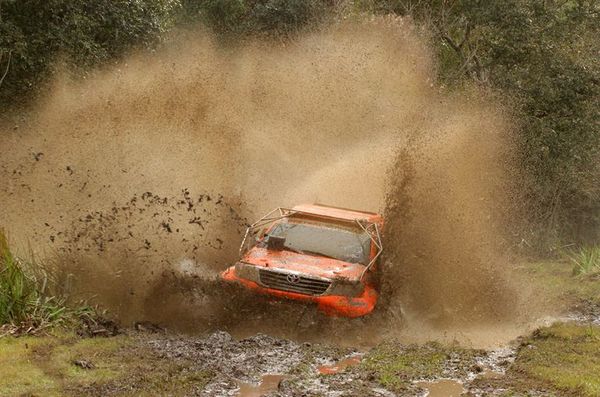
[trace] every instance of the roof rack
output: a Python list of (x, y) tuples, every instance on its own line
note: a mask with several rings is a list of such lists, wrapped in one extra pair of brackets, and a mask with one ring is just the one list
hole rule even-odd
[[(377, 249), (377, 253), (365, 267), (360, 278), (361, 280), (369, 269), (370, 269), (380, 256), (383, 250), (379, 227), (377, 223), (363, 219), (355, 218), (356, 219), (343, 218), (327, 215), (319, 214), (293, 209), (278, 207), (268, 213), (252, 224), (247, 228), (239, 250), (240, 256), (247, 250), (244, 250), (249, 235), (255, 230), (273, 222), (298, 214), (308, 215), (316, 218), (329, 219), (353, 224), (357, 224), (360, 228), (368, 234)], [(350, 211), (358, 212), (359, 211), (349, 210)], [(332, 208), (339, 208), (337, 207), (329, 207)], [(364, 212), (370, 214), (372, 213)]]
[(315, 203), (311, 205), (318, 206), (328, 208), (343, 210), (347, 211), (354, 212), (362, 213), (372, 215), (378, 215), (377, 213), (368, 211), (358, 210), (353, 209), (349, 208), (334, 206), (319, 203)]

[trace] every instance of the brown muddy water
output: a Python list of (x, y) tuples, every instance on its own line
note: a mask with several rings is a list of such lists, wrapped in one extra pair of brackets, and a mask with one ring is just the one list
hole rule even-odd
[(416, 385), (426, 390), (425, 397), (459, 397), (465, 390), (462, 384), (458, 381), (450, 379), (442, 379), (444, 380), (429, 381), (425, 381), (417, 382)]
[(318, 367), (318, 373), (324, 375), (330, 375), (338, 373), (345, 370), (346, 368), (360, 364), (363, 356), (362, 354), (357, 354), (343, 359), (334, 364), (329, 365), (325, 365)]
[(284, 375), (267, 374), (262, 376), (259, 384), (257, 385), (250, 383), (240, 383), (240, 389), (237, 395), (239, 397), (260, 397), (267, 394), (278, 390), (280, 382), (285, 379)]

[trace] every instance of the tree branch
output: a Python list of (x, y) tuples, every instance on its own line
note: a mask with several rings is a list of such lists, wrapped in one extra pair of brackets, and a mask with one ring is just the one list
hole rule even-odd
[[(8, 73), (10, 66), (11, 60), (11, 56), (12, 52), (9, 50), (8, 54), (8, 58), (7, 62), (6, 69), (3, 75), (0, 79), (0, 87), (1, 87), (4, 80)], [(1, 57), (0, 59), (1, 61)]]
[(464, 59), (461, 48), (461, 46), (456, 44), (448, 35), (444, 34), (442, 34), (442, 38), (457, 54), (461, 59)]
[(472, 26), (468, 21), (466, 24), (465, 32), (463, 38), (458, 46), (460, 48), (462, 48), (469, 38), (471, 31)]

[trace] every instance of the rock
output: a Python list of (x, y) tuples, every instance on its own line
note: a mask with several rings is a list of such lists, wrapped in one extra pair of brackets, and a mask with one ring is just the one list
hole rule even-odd
[(72, 361), (72, 364), (79, 367), (83, 369), (93, 369), (95, 368), (94, 364), (89, 361), (85, 360), (76, 360)]

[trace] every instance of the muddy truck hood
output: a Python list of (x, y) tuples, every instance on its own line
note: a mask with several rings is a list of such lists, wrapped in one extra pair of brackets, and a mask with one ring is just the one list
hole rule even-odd
[(278, 269), (297, 272), (310, 275), (333, 279), (334, 278), (343, 278), (354, 281), (358, 281), (365, 267), (364, 265), (351, 263), (329, 258), (313, 255), (297, 253), (283, 250), (277, 251), (268, 250), (265, 248), (255, 247), (245, 254), (241, 261), (257, 266), (275, 270)]

